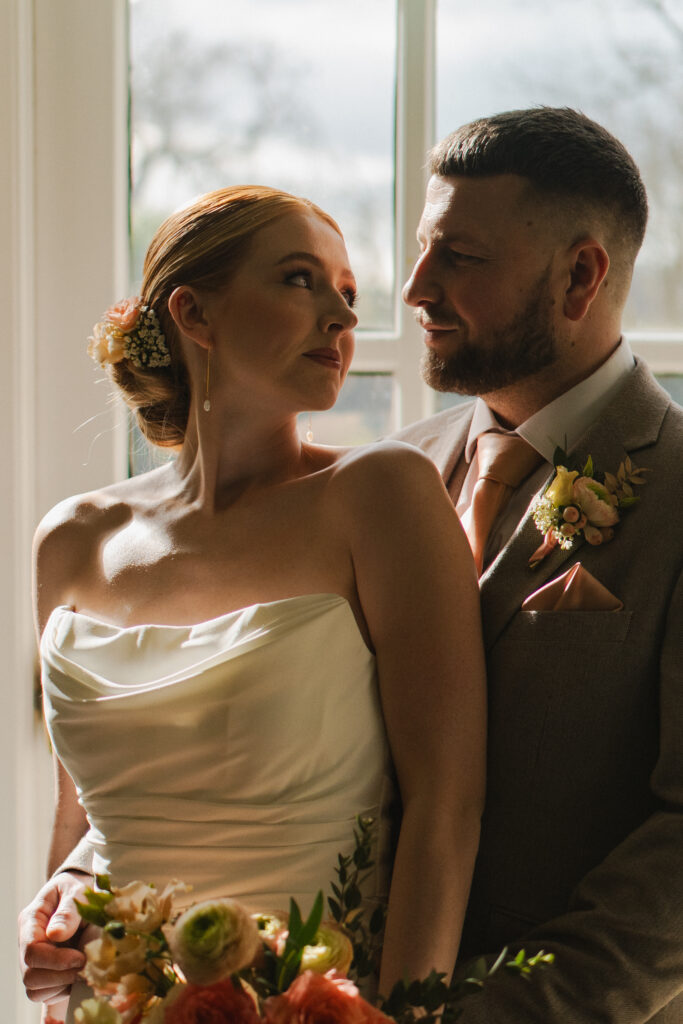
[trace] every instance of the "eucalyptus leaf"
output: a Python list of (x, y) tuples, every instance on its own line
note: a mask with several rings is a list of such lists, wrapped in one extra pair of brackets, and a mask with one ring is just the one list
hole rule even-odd
[(107, 923), (108, 919), (103, 910), (95, 907), (88, 903), (84, 903), (74, 898), (74, 902), (81, 918), (89, 923), (94, 924), (100, 927), (104, 927)]
[(114, 898), (113, 893), (105, 891), (101, 892), (90, 889), (85, 890), (86, 899), (89, 905), (97, 909), (104, 909)]
[(342, 912), (341, 908), (339, 904), (336, 900), (331, 897), (328, 897), (328, 905), (332, 914), (334, 918), (337, 922), (341, 921), (342, 917)]
[(344, 895), (344, 904), (347, 910), (352, 910), (358, 907), (361, 902), (361, 894), (359, 888), (355, 885), (351, 885)]

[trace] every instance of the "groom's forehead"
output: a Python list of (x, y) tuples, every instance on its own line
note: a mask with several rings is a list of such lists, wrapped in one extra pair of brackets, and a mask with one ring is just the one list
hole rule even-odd
[(471, 241), (494, 240), (507, 235), (510, 230), (533, 229), (536, 222), (532, 192), (528, 179), (518, 175), (506, 174), (478, 178), (461, 176), (445, 177), (434, 175), (428, 183), (424, 206), (418, 228), (418, 240), (447, 240), (452, 237)]

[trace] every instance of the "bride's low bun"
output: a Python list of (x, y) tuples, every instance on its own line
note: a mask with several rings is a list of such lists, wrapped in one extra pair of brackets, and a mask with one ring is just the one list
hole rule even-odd
[(150, 369), (136, 367), (128, 358), (109, 366), (110, 379), (116, 384), (129, 408), (133, 411), (139, 428), (145, 438), (155, 446), (173, 448), (181, 446), (184, 442), (190, 403), (190, 391), (187, 373), (182, 359), (174, 359), (172, 354), (172, 361), (169, 367)]

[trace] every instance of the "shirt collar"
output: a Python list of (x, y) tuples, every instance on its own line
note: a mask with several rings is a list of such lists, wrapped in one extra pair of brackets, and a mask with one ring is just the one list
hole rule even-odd
[[(527, 441), (552, 465), (555, 450), (559, 445), (568, 452), (588, 428), (597, 418), (623, 384), (624, 379), (633, 368), (634, 358), (628, 342), (623, 338), (613, 353), (588, 377), (558, 397), (527, 419), (514, 431), (502, 431), (506, 433), (516, 433)], [(488, 430), (503, 430), (495, 417), (482, 398), (477, 398), (464, 454), (468, 463), (473, 459), (478, 436)]]

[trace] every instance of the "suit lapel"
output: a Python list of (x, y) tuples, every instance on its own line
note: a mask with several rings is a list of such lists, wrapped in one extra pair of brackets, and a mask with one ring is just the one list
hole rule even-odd
[(420, 444), (436, 465), (447, 487), (453, 472), (464, 452), (472, 418), (472, 409), (460, 416), (450, 426), (449, 430), (435, 434), (433, 438), (428, 438)]
[[(575, 559), (584, 541), (577, 541), (569, 551), (556, 547), (534, 571), (528, 567), (528, 560), (542, 539), (532, 519), (531, 512), (537, 496), (543, 492), (553, 476), (552, 472), (530, 504), (515, 533), (480, 579), (485, 642), (487, 649), (491, 648), (514, 615), (519, 611), (525, 598), (553, 576), (570, 559)], [(572, 449), (582, 461), (590, 454), (598, 470), (615, 472), (628, 453), (654, 443), (658, 436), (670, 399), (642, 363), (638, 363), (623, 388), (601, 416)], [(618, 544), (618, 525), (615, 537), (609, 544)], [(635, 508), (630, 514), (638, 514)]]

